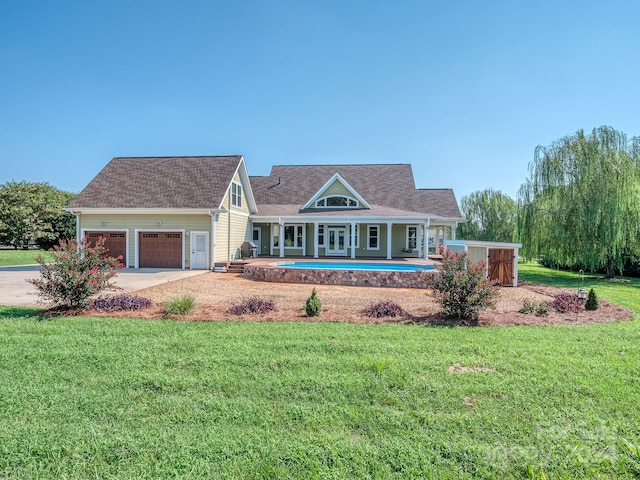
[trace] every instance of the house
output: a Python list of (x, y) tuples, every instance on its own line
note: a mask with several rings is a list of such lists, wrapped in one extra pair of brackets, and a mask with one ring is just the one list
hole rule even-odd
[(386, 164), (273, 166), (269, 176), (249, 176), (243, 156), (180, 157), (120, 157), (112, 159), (66, 208), (77, 216), (77, 238), (87, 237), (90, 241), (101, 236), (114, 257), (121, 254), (128, 268), (154, 267), (204, 269), (212, 268), (215, 263), (237, 259), (248, 254), (248, 241), (256, 244), (258, 255), (357, 258), (427, 257), (430, 249), (435, 253), (435, 245), (455, 236), (455, 226), (463, 220), (452, 189), (420, 189), (415, 186), (411, 164)]

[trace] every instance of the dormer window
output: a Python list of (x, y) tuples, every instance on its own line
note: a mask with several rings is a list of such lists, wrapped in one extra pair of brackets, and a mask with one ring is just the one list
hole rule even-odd
[(316, 201), (316, 208), (333, 208), (337, 207), (348, 208), (357, 208), (360, 206), (358, 200), (348, 196), (334, 195), (321, 198)]
[(242, 207), (242, 187), (239, 183), (233, 182), (232, 181), (231, 190), (231, 202), (233, 206), (240, 208)]

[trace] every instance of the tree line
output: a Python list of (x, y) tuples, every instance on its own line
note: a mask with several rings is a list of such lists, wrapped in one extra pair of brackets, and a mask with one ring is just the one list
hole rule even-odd
[(61, 239), (69, 239), (76, 236), (75, 216), (63, 210), (75, 196), (75, 194), (63, 191), (46, 183), (22, 182), (11, 181), (0, 185), (0, 245), (12, 247), (16, 249), (29, 247), (35, 245), (43, 249), (49, 249)]
[(604, 272), (609, 279), (625, 269), (639, 270), (640, 244), (640, 137), (629, 138), (623, 133), (604, 125), (587, 134), (581, 130), (572, 135), (564, 137), (547, 146), (538, 146), (529, 167), (528, 177), (521, 186), (516, 200), (491, 189), (473, 192), (461, 199), (461, 209), (468, 222), (458, 225), (457, 238), (522, 243), (521, 253), (527, 259), (537, 259), (546, 266)]

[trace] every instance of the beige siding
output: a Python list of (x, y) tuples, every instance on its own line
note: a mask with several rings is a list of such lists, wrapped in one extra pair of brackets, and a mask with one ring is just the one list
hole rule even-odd
[(249, 221), (249, 217), (245, 215), (230, 212), (219, 214), (215, 229), (216, 231), (215, 254), (214, 262), (225, 262), (229, 260), (239, 259), (241, 256), (241, 250), (243, 243), (251, 241), (252, 235), (251, 223)]
[(470, 246), (468, 248), (469, 254), (469, 258), (472, 262), (487, 261), (486, 256), (487, 252), (485, 247), (478, 247)]
[[(143, 229), (161, 231), (170, 230), (201, 231), (210, 232), (211, 220), (210, 215), (181, 215), (159, 214), (139, 214), (135, 215), (117, 214), (102, 215), (80, 214), (80, 229), (107, 229), (126, 229), (128, 233), (128, 264), (132, 269), (135, 265), (135, 229)], [(189, 268), (190, 247), (188, 238), (184, 235), (185, 268)], [(158, 225), (158, 221), (163, 222)]]
[(353, 197), (353, 195), (340, 181), (336, 180), (321, 193), (319, 197), (322, 197), (330, 195), (343, 195)]
[(242, 185), (242, 207), (240, 208), (231, 205), (231, 185), (228, 189), (222, 204), (224, 208), (238, 212), (242, 212), (248, 215), (250, 212), (248, 206), (247, 199), (246, 195), (247, 187), (241, 180), (239, 173), (235, 174), (233, 181)]

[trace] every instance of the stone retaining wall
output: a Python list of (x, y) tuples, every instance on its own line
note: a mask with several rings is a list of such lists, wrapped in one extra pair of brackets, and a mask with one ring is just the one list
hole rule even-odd
[(384, 287), (407, 288), (427, 288), (422, 276), (429, 272), (389, 271), (306, 269), (245, 265), (244, 273), (248, 277), (256, 280), (280, 283), (297, 283), (323, 285), (338, 285)]

